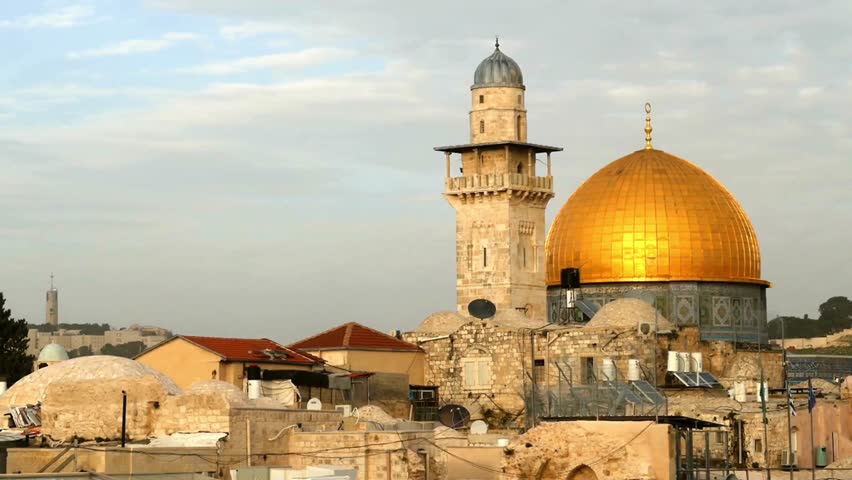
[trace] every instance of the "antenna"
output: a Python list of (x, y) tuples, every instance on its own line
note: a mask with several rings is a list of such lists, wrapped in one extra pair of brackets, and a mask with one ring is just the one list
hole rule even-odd
[(471, 316), (482, 320), (493, 317), (496, 312), (496, 306), (490, 301), (486, 299), (475, 299), (468, 304), (468, 311)]

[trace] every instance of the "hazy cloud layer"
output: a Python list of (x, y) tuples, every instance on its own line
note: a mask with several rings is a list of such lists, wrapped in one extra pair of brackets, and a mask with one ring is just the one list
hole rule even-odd
[(565, 146), (554, 158), (557, 195), (548, 209), (549, 220), (582, 180), (612, 160), (643, 146), (644, 101), (654, 103), (654, 145), (691, 160), (715, 176), (742, 202), (761, 238), (764, 277), (776, 284), (769, 294), (770, 314), (811, 314), (830, 295), (852, 295), (852, 221), (852, 131), (852, 8), (847, 1), (828, 2), (818, 9), (794, 2), (760, 6), (739, 2), (569, 5), (554, 1), (520, 9), (516, 3), (468, 2), (411, 3), (364, 1), (346, 5), (318, 2), (171, 0), (145, 2), (123, 16), (112, 3), (92, 3), (87, 17), (111, 19), (86, 28), (86, 34), (51, 42), (51, 34), (73, 30), (36, 28), (38, 12), (19, 12), (0, 20), (0, 35), (27, 35), (35, 46), (30, 63), (9, 62), (0, 99), (0, 196), (5, 212), (0, 223), (0, 285), (16, 314), (42, 321), (44, 292), (51, 270), (58, 276), (62, 320), (161, 324), (188, 334), (261, 335), (288, 341), (347, 320), (361, 321), (382, 329), (412, 327), (430, 312), (454, 305), (454, 223), (452, 210), (441, 197), (443, 160), (431, 147), (468, 140), (469, 83), (477, 63), (493, 50), (493, 34), (500, 33), (502, 48), (524, 68), (532, 141)]

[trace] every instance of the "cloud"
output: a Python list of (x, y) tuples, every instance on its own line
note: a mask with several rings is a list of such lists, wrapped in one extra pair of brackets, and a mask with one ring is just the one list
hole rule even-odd
[(709, 94), (711, 90), (710, 86), (706, 81), (692, 80), (685, 81), (671, 81), (661, 85), (625, 84), (620, 84), (607, 89), (606, 92), (608, 96), (614, 99), (627, 99), (632, 101), (668, 95), (688, 97), (703, 97)]
[(206, 75), (228, 75), (250, 71), (277, 68), (294, 69), (323, 64), (352, 57), (356, 52), (347, 49), (331, 48), (310, 48), (301, 51), (246, 57), (230, 61), (207, 64), (181, 69), (182, 72)]
[(171, 47), (179, 43), (194, 40), (200, 38), (197, 34), (180, 32), (164, 33), (160, 38), (154, 39), (132, 39), (119, 42), (118, 43), (94, 49), (69, 52), (66, 54), (66, 58), (73, 60), (88, 58), (110, 56), (124, 56), (137, 54), (157, 52)]
[(37, 15), (31, 15), (23, 16), (8, 20), (0, 20), (0, 28), (34, 29), (41, 28), (68, 28), (78, 26), (89, 22), (94, 19), (94, 11), (91, 7), (82, 5), (72, 5), (49, 12)]

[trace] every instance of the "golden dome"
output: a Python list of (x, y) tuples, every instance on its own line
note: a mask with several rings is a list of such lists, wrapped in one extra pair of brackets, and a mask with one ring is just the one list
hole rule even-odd
[(546, 244), (547, 285), (559, 285), (561, 269), (579, 267), (581, 283), (676, 281), (712, 281), (769, 284), (760, 278), (760, 255), (758, 241), (750, 220), (735, 198), (714, 177), (686, 160), (649, 147), (625, 156), (602, 168), (578, 188), (559, 211), (549, 231)]

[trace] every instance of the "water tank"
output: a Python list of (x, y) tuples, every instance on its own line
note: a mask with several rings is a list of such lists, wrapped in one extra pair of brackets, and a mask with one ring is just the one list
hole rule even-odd
[(612, 358), (604, 358), (602, 361), (601, 373), (602, 375), (602, 380), (607, 381), (616, 381), (616, 370), (614, 362)]
[(255, 379), (252, 380), (248, 380), (248, 399), (259, 399), (262, 395), (262, 391), (261, 380)]
[(818, 446), (816, 449), (816, 453), (815, 466), (821, 468), (826, 467), (828, 463), (827, 460), (827, 447), (823, 446)]
[(627, 379), (630, 381), (637, 381), (641, 379), (641, 371), (640, 364), (638, 359), (628, 359), (628, 366)]
[(691, 354), (688, 352), (678, 352), (678, 361), (679, 367), (678, 371), (683, 372), (691, 372)]
[(742, 403), (747, 401), (747, 395), (746, 386), (745, 382), (737, 381), (734, 385), (735, 394), (734, 395), (735, 400)]
[(691, 355), (693, 372), (703, 372), (703, 356), (701, 352), (692, 352)]
[(674, 351), (668, 351), (667, 368), (667, 372), (678, 372), (678, 352)]
[(1, 395), (6, 392), (7, 388), (7, 382), (5, 381), (0, 381), (0, 395)]

